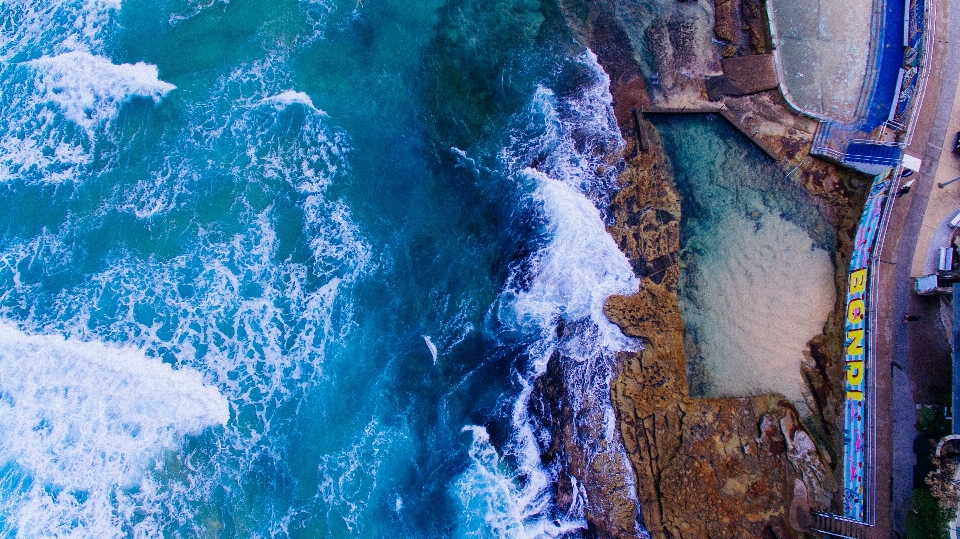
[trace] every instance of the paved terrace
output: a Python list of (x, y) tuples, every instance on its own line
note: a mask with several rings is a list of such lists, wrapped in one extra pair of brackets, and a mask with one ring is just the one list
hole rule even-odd
[[(940, 20), (936, 21), (933, 63), (927, 96), (920, 113), (916, 135), (905, 152), (924, 159), (913, 191), (896, 203), (882, 255), (884, 265), (896, 269), (886, 272), (884, 283), (886, 297), (881, 298), (888, 313), (886, 342), (879, 352), (897, 364), (889, 372), (892, 377), (891, 411), (892, 427), (892, 493), (893, 531), (904, 537), (903, 520), (909, 509), (915, 459), (913, 444), (917, 434), (914, 425), (916, 418), (915, 403), (933, 403), (939, 385), (949, 385), (951, 376), (949, 351), (944, 351), (943, 335), (930, 335), (937, 325), (930, 323), (939, 317), (939, 302), (913, 294), (913, 277), (923, 274), (927, 267), (930, 250), (938, 247), (938, 232), (960, 205), (960, 181), (940, 189), (936, 185), (960, 175), (960, 160), (950, 152), (954, 135), (960, 128), (960, 93), (957, 88), (960, 77), (960, 11), (955, 1), (940, 0)], [(906, 313), (920, 315), (921, 323), (905, 324), (901, 321)]]

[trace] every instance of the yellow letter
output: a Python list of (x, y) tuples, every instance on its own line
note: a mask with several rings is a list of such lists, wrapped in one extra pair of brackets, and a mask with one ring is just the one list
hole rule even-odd
[(848, 400), (861, 401), (863, 400), (863, 391), (847, 391), (846, 396)]
[(863, 319), (865, 315), (865, 302), (861, 299), (854, 299), (848, 304), (847, 317), (849, 323), (853, 325), (859, 324)]
[(863, 354), (863, 339), (864, 329), (853, 329), (848, 331), (846, 337), (851, 340), (847, 346), (846, 353), (849, 356), (859, 356)]
[(866, 276), (867, 270), (864, 268), (850, 273), (849, 278), (849, 292), (852, 294), (856, 294), (865, 291), (866, 285)]
[(853, 361), (847, 363), (846, 381), (849, 386), (855, 387), (859, 387), (862, 382), (864, 377), (863, 362), (861, 361)]

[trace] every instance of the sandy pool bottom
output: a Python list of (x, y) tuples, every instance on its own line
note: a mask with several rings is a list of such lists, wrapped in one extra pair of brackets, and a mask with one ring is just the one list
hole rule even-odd
[(797, 404), (802, 414), (806, 412), (801, 366), (810, 339), (822, 332), (835, 301), (833, 249), (833, 231), (819, 213), (810, 197), (735, 130), (716, 116), (693, 118), (657, 118), (657, 125), (674, 168), (677, 188), (682, 197), (680, 306), (686, 330), (685, 346), (692, 395), (700, 397), (739, 397), (770, 393), (780, 394)]

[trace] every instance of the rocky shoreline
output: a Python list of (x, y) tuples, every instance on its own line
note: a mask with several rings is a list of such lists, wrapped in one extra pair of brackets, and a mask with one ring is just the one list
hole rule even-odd
[[(610, 386), (622, 438), (633, 470), (644, 526), (654, 538), (730, 537), (802, 538), (809, 509), (838, 510), (842, 437), (842, 319), (846, 272), (865, 192), (866, 178), (809, 156), (816, 122), (793, 112), (770, 81), (772, 65), (765, 7), (761, 0), (707, 0), (660, 5), (661, 11), (638, 37), (633, 13), (621, 3), (561, 0), (564, 15), (583, 43), (596, 52), (599, 61), (609, 75), (617, 120), (628, 145), (624, 153), (627, 166), (620, 176), (621, 188), (611, 202), (611, 234), (643, 279), (637, 295), (610, 297), (605, 314), (628, 335), (643, 340), (642, 352), (619, 354), (619, 370)], [(681, 201), (656, 128), (648, 121), (639, 122), (647, 150), (641, 151), (634, 109), (663, 112), (715, 111), (752, 140), (817, 201), (818, 210), (836, 230), (835, 267), (836, 305), (821, 335), (812, 336), (802, 371), (810, 415), (801, 417), (792, 403), (774, 394), (732, 399), (693, 399), (688, 388), (683, 326), (678, 301)], [(616, 511), (590, 521), (604, 537), (633, 537), (629, 511)], [(622, 480), (610, 473), (606, 490), (623, 489)], [(651, 65), (642, 64), (643, 53), (654, 55)], [(659, 85), (647, 85), (653, 68)]]

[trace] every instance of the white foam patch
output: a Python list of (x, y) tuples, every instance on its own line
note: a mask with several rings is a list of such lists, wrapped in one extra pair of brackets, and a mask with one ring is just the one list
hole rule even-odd
[(593, 52), (588, 49), (575, 60), (588, 69), (594, 79), (591, 84), (583, 86), (576, 95), (560, 99), (553, 90), (539, 85), (524, 116), (524, 124), (530, 123), (528, 118), (542, 116), (543, 126), (539, 132), (532, 132), (528, 126), (511, 136), (512, 144), (501, 153), (500, 160), (510, 170), (516, 172), (528, 166), (535, 157), (542, 162), (536, 168), (553, 178), (569, 185), (585, 195), (597, 206), (605, 206), (607, 197), (617, 186), (615, 161), (624, 145), (612, 107), (612, 96), (609, 91), (610, 81)]
[[(45, 57), (15, 65), (5, 72), (4, 92), (0, 93), (0, 107), (9, 111), (5, 122), (0, 125), (0, 181), (13, 179), (50, 181), (81, 180), (93, 159), (96, 148), (109, 138), (111, 125), (124, 104), (138, 97), (158, 102), (176, 87), (158, 79), (157, 67), (147, 64), (112, 64), (107, 58), (80, 51)], [(103, 165), (99, 172), (110, 165)], [(108, 163), (110, 155), (104, 155)]]
[[(0, 278), (14, 290), (0, 292), (0, 311), (7, 316), (23, 316), (25, 305), (44, 320), (25, 322), (35, 327), (45, 324), (63, 326), (71, 333), (109, 335), (178, 362), (176, 372), (198, 370), (227, 397), (235, 419), (210, 443), (187, 454), (172, 455), (163, 470), (178, 470), (175, 477), (160, 469), (152, 481), (145, 479), (130, 496), (120, 496), (116, 511), (106, 500), (101, 503), (124, 526), (139, 526), (147, 537), (159, 537), (168, 523), (179, 522), (188, 530), (183, 536), (202, 536), (204, 523), (196, 514), (224, 486), (243, 483), (251, 465), (278, 443), (293, 408), (324, 379), (324, 362), (335, 356), (352, 328), (352, 302), (344, 291), (363, 269), (348, 244), (338, 250), (345, 258), (339, 267), (329, 251), (315, 272), (338, 274), (319, 282), (308, 265), (277, 260), (277, 238), (267, 212), (256, 217), (244, 232), (227, 238), (201, 230), (200, 244), (191, 252), (166, 261), (142, 260), (132, 256), (117, 257), (110, 268), (90, 276), (84, 283), (42, 303), (44, 296), (32, 280), (19, 278), (26, 261), (50, 258), (53, 263), (69, 259), (72, 247), (50, 236), (0, 253)], [(357, 462), (349, 467), (350, 485), (339, 484), (337, 511), (351, 509), (366, 493), (367, 470)], [(77, 512), (49, 503), (26, 510), (20, 501), (6, 513), (36, 515), (37, 522), (71, 518)], [(0, 522), (3, 518), (4, 482), (16, 480), (5, 472), (0, 477)], [(335, 235), (345, 231), (327, 229), (319, 215), (314, 233)], [(345, 460), (330, 468), (333, 480), (347, 471)], [(89, 533), (86, 537), (124, 537), (124, 533)], [(208, 460), (206, 465), (188, 469), (182, 463)], [(238, 502), (237, 512), (257, 511)], [(272, 526), (268, 515), (255, 526)], [(358, 525), (362, 526), (361, 509), (356, 509)], [(330, 211), (326, 206), (318, 205), (315, 211)], [(109, 522), (109, 514), (95, 521)], [(330, 507), (317, 503), (316, 511)], [(31, 499), (45, 500), (40, 493)]]
[(34, 58), (45, 55), (53, 55), (76, 50), (99, 52), (104, 48), (104, 42), (119, 26), (114, 19), (120, 10), (121, 0), (6, 0), (0, 3), (0, 20), (4, 21), (3, 30), (0, 34), (0, 60), (8, 61), (16, 56)]
[(44, 57), (26, 63), (36, 70), (40, 78), (40, 95), (35, 98), (56, 103), (66, 118), (88, 130), (101, 123), (107, 123), (115, 117), (121, 105), (135, 97), (146, 97), (158, 103), (166, 94), (175, 89), (174, 85), (159, 80), (157, 67), (146, 63), (126, 64), (112, 64), (109, 59), (82, 51), (74, 51), (51, 57)]
[[(473, 435), (469, 452), (470, 466), (454, 485), (453, 491), (461, 503), (460, 526), (455, 537), (493, 537), (517, 539), (542, 539), (566, 536), (586, 528), (586, 520), (568, 519), (559, 522), (530, 516), (546, 514), (550, 500), (541, 493), (549, 487), (546, 475), (539, 473), (525, 476), (526, 484), (522, 486), (490, 442), (489, 435), (485, 428), (469, 424), (462, 431)], [(582, 511), (583, 501), (581, 490), (574, 486), (573, 513)]]
[(326, 112), (316, 108), (308, 94), (292, 90), (288, 90), (279, 94), (264, 98), (263, 103), (274, 105), (278, 108), (283, 108), (290, 105), (299, 104), (307, 107), (326, 117)]
[(34, 479), (16, 497), (16, 503), (5, 500), (3, 515), (17, 530), (17, 537), (103, 537), (120, 535), (114, 507), (123, 490), (136, 487), (143, 472), (165, 451), (176, 449), (186, 435), (197, 434), (210, 427), (226, 424), (229, 418), (228, 402), (215, 388), (205, 385), (199, 373), (189, 369), (176, 370), (156, 359), (147, 358), (138, 350), (50, 335), (28, 335), (8, 323), (0, 323), (0, 462), (15, 463)]
[(422, 336), (429, 351), (431, 355), (434, 366), (437, 364), (438, 354), (438, 350), (436, 346), (433, 342), (430, 336), (426, 335)]
[[(614, 350), (637, 350), (636, 342), (625, 337), (618, 327), (610, 322), (602, 311), (608, 297), (617, 294), (626, 295), (636, 293), (640, 282), (633, 273), (630, 263), (607, 232), (596, 207), (582, 194), (566, 184), (533, 170), (527, 170), (539, 182), (535, 195), (541, 203), (548, 221), (549, 245), (536, 257), (536, 276), (530, 289), (517, 297), (515, 308), (520, 317), (541, 326), (551, 325), (559, 314), (571, 321), (588, 316), (602, 332), (600, 341), (607, 347)], [(569, 358), (585, 359), (596, 355), (596, 344), (590, 341), (582, 351), (576, 346), (569, 346), (565, 353)]]
[[(520, 376), (522, 389), (513, 407), (511, 421), (513, 432), (505, 450), (514, 457), (524, 479), (520, 484), (500, 470), (499, 458), (484, 435), (474, 428), (473, 469), (460, 481), (466, 497), (461, 500), (467, 513), (478, 511), (478, 500), (486, 500), (484, 519), (495, 537), (559, 537), (570, 531), (585, 527), (586, 491), (575, 491), (577, 498), (560, 521), (549, 518), (557, 471), (544, 469), (529, 406), (536, 378), (546, 371), (548, 361), (559, 350), (566, 372), (564, 381), (576, 421), (570, 428), (575, 432), (589, 433), (590, 440), (582, 440), (587, 455), (609, 454), (607, 473), (629, 474), (630, 467), (615, 429), (609, 385), (612, 359), (617, 351), (638, 350), (641, 343), (627, 337), (603, 313), (603, 304), (611, 294), (634, 294), (640, 285), (629, 263), (605, 229), (598, 210), (586, 196), (569, 185), (528, 168), (525, 173), (538, 182), (534, 197), (540, 202), (549, 240), (530, 264), (531, 282), (526, 290), (510, 293), (504, 310), (497, 314), (507, 323), (520, 324), (533, 338), (527, 351), (534, 364)], [(558, 338), (558, 324), (567, 322), (562, 338)], [(569, 476), (572, 481), (582, 483), (590, 478)]]

